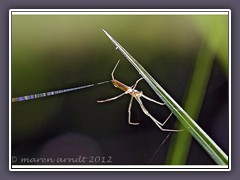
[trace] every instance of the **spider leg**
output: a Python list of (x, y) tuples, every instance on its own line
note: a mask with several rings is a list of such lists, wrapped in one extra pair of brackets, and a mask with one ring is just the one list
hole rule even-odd
[(126, 94), (128, 93), (125, 92), (119, 95), (108, 99), (102, 100), (97, 100), (98, 103), (102, 103), (115, 100), (121, 97)]
[(161, 123), (152, 116), (147, 110), (143, 104), (140, 98), (138, 97), (135, 98), (139, 104), (141, 108), (145, 114), (146, 115), (152, 119), (155, 124), (159, 127), (159, 129), (163, 131), (176, 132), (182, 131), (182, 130), (166, 129), (162, 127), (167, 121), (170, 117), (167, 118), (164, 122), (165, 123)]
[(138, 79), (132, 87), (131, 87), (133, 91), (134, 91), (136, 87), (139, 82), (140, 81), (144, 78), (139, 78), (141, 79)]
[(132, 95), (129, 103), (128, 112), (128, 123), (131, 125), (139, 125), (139, 123), (137, 123), (131, 122), (131, 109), (133, 100), (133, 96)]
[[(129, 103), (128, 112), (128, 123), (132, 125), (139, 125), (139, 123), (137, 123), (131, 122), (131, 110), (133, 99), (134, 96), (132, 95)], [(139, 81), (143, 79), (144, 78), (140, 78), (140, 80), (139, 78), (131, 88), (131, 91), (128, 93), (134, 92), (135, 89)]]
[(142, 93), (142, 97), (150, 101), (160, 105), (165, 105), (165, 103), (163, 102), (159, 102), (155, 100), (150, 98), (151, 97), (146, 96), (143, 94)]

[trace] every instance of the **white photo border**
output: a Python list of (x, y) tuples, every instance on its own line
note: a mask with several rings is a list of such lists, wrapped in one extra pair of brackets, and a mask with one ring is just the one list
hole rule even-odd
[[(10, 9), (9, 12), (9, 170), (12, 171), (231, 171), (231, 10), (229, 9)], [(228, 15), (228, 53), (229, 51), (228, 58), (229, 92), (229, 165), (178, 165), (174, 166), (168, 165), (12, 165), (11, 138), (11, 84), (11, 46), (12, 38), (11, 40), (12, 23), (11, 19), (13, 15)]]

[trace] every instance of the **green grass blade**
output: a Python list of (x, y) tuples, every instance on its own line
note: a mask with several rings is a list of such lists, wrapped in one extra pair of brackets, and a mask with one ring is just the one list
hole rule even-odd
[[(203, 38), (203, 43), (199, 51), (192, 77), (190, 85), (186, 90), (186, 94), (184, 99), (184, 103), (183, 107), (194, 120), (197, 120), (199, 115), (202, 104), (208, 84), (209, 79), (212, 71), (213, 62), (216, 57), (222, 68), (222, 69), (226, 76), (228, 76), (228, 16), (200, 16), (193, 18), (193, 23), (198, 27), (202, 34)], [(190, 133), (184, 132), (186, 133), (178, 133), (173, 135), (166, 160), (166, 164), (172, 164), (176, 165), (181, 164), (185, 164), (187, 160), (188, 154), (192, 139)], [(178, 127), (182, 129), (182, 126)]]
[(228, 42), (229, 38), (228, 33), (229, 29), (229, 15), (227, 16), (202, 16), (194, 17), (193, 19), (193, 23), (195, 23), (197, 27), (200, 31), (208, 46), (212, 51), (216, 51), (217, 60), (220, 64), (227, 78), (228, 76)]
[(220, 165), (227, 165), (228, 163), (228, 157), (214, 141), (204, 132), (188, 114), (183, 110), (167, 92), (157, 83), (154, 79), (138, 62), (138, 61), (133, 58), (119, 43), (104, 30), (103, 29), (104, 32), (116, 47), (128, 60), (135, 68), (139, 73), (146, 81), (149, 85), (160, 98), (173, 113), (181, 123), (184, 127), (197, 141), (205, 150), (216, 163)]
[[(210, 75), (214, 59), (215, 54), (216, 53), (211, 51), (206, 47), (205, 42), (200, 49), (196, 62), (192, 77), (191, 83), (190, 84), (189, 89), (185, 90), (187, 91), (185, 99), (184, 107), (185, 109), (194, 120), (197, 120), (199, 115), (202, 104)], [(187, 160), (188, 154), (192, 139), (190, 134), (186, 132), (182, 133), (174, 134), (174, 135), (171, 142), (166, 160), (166, 164), (170, 164), (174, 165), (185, 164)], [(182, 126), (179, 127), (182, 128)]]

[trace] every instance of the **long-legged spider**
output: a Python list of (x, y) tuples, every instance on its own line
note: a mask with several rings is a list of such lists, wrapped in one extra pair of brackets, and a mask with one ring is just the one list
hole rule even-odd
[(131, 110), (133, 99), (134, 98), (136, 99), (145, 115), (146, 115), (152, 119), (154, 123), (158, 126), (160, 130), (164, 131), (177, 132), (182, 131), (180, 130), (169, 129), (163, 128), (163, 127), (165, 123), (169, 120), (172, 114), (172, 113), (167, 117), (163, 123), (160, 122), (151, 115), (147, 110), (143, 104), (141, 98), (142, 97), (150, 101), (160, 105), (165, 105), (165, 103), (162, 103), (154, 100), (144, 95), (142, 91), (139, 91), (135, 89), (137, 85), (143, 78), (138, 79), (135, 84), (130, 87), (122, 83), (114, 78), (114, 73), (120, 61), (120, 59), (115, 66), (111, 74), (112, 78), (112, 80), (111, 81), (114, 86), (114, 87), (118, 88), (123, 91), (124, 91), (123, 93), (117, 96), (107, 99), (103, 100), (99, 100), (96, 102), (101, 103), (102, 103), (115, 100), (127, 94), (131, 95), (131, 97), (128, 109), (128, 123), (132, 125), (139, 125), (139, 123), (131, 122)]

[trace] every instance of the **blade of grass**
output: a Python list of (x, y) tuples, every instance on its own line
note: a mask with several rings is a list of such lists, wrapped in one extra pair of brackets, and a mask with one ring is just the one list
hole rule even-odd
[[(202, 47), (199, 52), (196, 62), (190, 86), (186, 93), (184, 106), (186, 111), (196, 120), (198, 118), (204, 96), (211, 71), (213, 62), (216, 56), (218, 61), (221, 65), (223, 71), (227, 77), (228, 75), (228, 37), (228, 16), (199, 16), (192, 21), (196, 24), (202, 33), (204, 41)], [(179, 133), (173, 135), (166, 160), (166, 164), (185, 164), (189, 152), (190, 144), (192, 139), (189, 133)], [(179, 128), (182, 128), (181, 124)]]
[[(187, 91), (185, 104), (184, 106), (186, 111), (196, 120), (198, 118), (202, 103), (204, 97), (212, 67), (213, 62), (215, 53), (209, 50), (203, 45), (198, 54), (198, 56), (193, 73), (192, 79), (191, 82), (190, 87)], [(175, 165), (185, 164), (188, 154), (191, 142), (192, 139), (190, 134), (186, 132), (182, 132), (184, 133), (179, 133), (174, 135), (171, 142), (166, 160), (166, 164), (170, 164)], [(179, 128), (183, 128), (181, 124)]]
[(227, 15), (223, 16), (200, 16), (194, 17), (193, 22), (195, 24), (202, 34), (204, 39), (205, 39), (207, 44), (209, 48), (216, 52), (217, 60), (221, 65), (226, 76), (227, 78), (228, 76), (228, 45), (229, 21), (229, 16), (231, 15)]
[(181, 123), (184, 127), (198, 142), (205, 150), (216, 163), (220, 165), (227, 165), (228, 163), (228, 157), (214, 141), (204, 132), (188, 114), (182, 109), (166, 91), (157, 83), (154, 79), (138, 62), (138, 61), (133, 58), (117, 41), (104, 30), (103, 31), (116, 47), (128, 60), (135, 68), (139, 73), (146, 81), (149, 85), (167, 106), (173, 113)]

